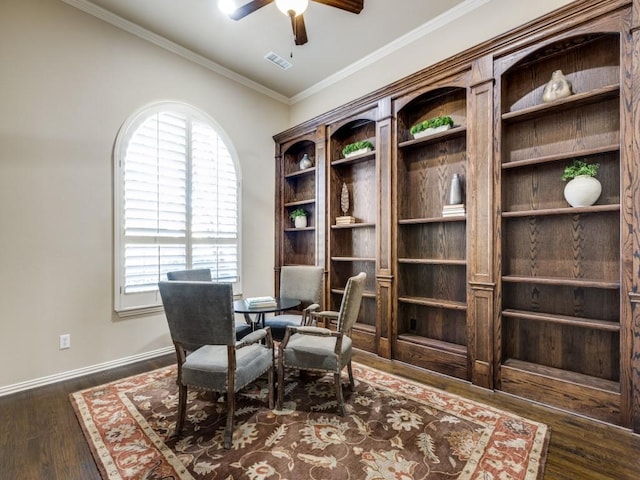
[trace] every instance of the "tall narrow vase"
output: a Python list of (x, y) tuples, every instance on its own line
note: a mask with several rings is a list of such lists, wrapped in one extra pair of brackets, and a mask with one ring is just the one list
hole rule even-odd
[(459, 174), (454, 174), (451, 183), (449, 201), (449, 205), (456, 205), (462, 203), (462, 187), (460, 178)]

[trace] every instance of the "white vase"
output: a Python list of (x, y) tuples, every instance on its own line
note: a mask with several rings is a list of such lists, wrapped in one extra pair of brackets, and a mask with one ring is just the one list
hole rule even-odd
[(602, 189), (601, 183), (596, 178), (586, 175), (580, 175), (569, 181), (565, 187), (564, 192), (565, 199), (573, 207), (583, 207), (593, 205), (598, 199), (601, 193)]
[(302, 158), (299, 164), (300, 169), (302, 170), (310, 168), (314, 165), (313, 164), (311, 160), (308, 156), (309, 155), (305, 153)]
[(346, 158), (348, 158), (366, 153), (373, 150), (369, 147), (365, 147), (365, 148), (360, 149), (349, 153), (343, 156)]
[(294, 218), (294, 224), (295, 228), (303, 228), (307, 227), (307, 217), (305, 216), (298, 216)]

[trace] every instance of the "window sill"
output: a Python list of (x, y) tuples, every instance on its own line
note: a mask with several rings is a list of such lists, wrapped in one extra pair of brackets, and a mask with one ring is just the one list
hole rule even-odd
[(119, 318), (126, 318), (130, 317), (143, 316), (151, 314), (162, 313), (164, 312), (164, 307), (161, 305), (150, 305), (152, 306), (135, 307), (122, 310), (116, 310), (116, 314), (117, 314)]

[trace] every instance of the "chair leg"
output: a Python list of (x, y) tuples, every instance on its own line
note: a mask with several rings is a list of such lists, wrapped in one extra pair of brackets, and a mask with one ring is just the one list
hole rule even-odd
[(282, 408), (284, 393), (284, 364), (282, 358), (283, 354), (281, 350), (278, 361), (278, 373), (277, 396), (277, 404), (276, 408), (280, 411)]
[(353, 391), (355, 390), (354, 379), (353, 375), (352, 364), (350, 360), (347, 364), (348, 373), (350, 386), (351, 391)]
[(336, 391), (336, 397), (341, 417), (346, 415), (343, 397), (341, 382), (341, 375), (339, 371), (338, 373), (334, 373), (334, 379)]
[(179, 385), (179, 394), (178, 417), (175, 431), (175, 435), (177, 438), (180, 434), (183, 428), (186, 415), (187, 388), (186, 385)]
[(274, 408), (274, 379), (275, 375), (273, 363), (271, 367), (268, 371), (268, 398), (269, 408), (272, 409)]
[(227, 390), (227, 416), (226, 425), (224, 433), (224, 448), (229, 449), (231, 448), (233, 432), (233, 425), (235, 405), (235, 392), (232, 390)]

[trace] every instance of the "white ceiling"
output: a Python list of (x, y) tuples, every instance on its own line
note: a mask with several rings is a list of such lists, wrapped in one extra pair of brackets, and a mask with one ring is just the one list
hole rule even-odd
[[(304, 16), (309, 43), (295, 47), (289, 18), (282, 14), (273, 3), (238, 21), (231, 20), (219, 11), (215, 0), (62, 0), (67, 3), (131, 32), (194, 60), (210, 68), (283, 101), (289, 101), (302, 97), (313, 87), (346, 74), (345, 69), (359, 65), (364, 66), (375, 59), (401, 47), (403, 43), (451, 21), (468, 9), (485, 2), (481, 0), (365, 0), (362, 12), (357, 15), (311, 1)], [(283, 71), (263, 58), (271, 50), (292, 63), (294, 67)], [(249, 0), (236, 0), (241, 5)]]

